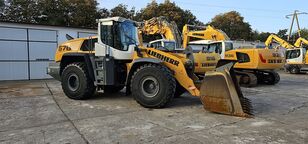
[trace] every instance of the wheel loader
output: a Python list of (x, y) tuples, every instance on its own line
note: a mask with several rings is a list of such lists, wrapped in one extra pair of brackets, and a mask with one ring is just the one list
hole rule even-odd
[[(216, 69), (206, 73), (203, 80), (199, 80), (194, 74), (192, 66), (192, 59), (193, 61), (192, 53), (187, 53), (183, 56), (152, 48), (139, 47), (137, 27), (135, 22), (131, 20), (119, 17), (113, 17), (98, 20), (98, 37), (73, 39), (63, 43), (57, 49), (55, 57), (55, 62), (50, 63), (48, 67), (48, 73), (56, 79), (61, 81), (62, 88), (67, 97), (78, 100), (90, 98), (96, 91), (103, 91), (105, 93), (116, 92), (125, 87), (127, 94), (131, 94), (134, 98), (141, 106), (149, 108), (161, 108), (167, 106), (172, 100), (176, 92), (176, 87), (180, 86), (184, 88), (193, 96), (199, 97), (204, 106), (204, 108), (212, 112), (236, 116), (250, 117), (252, 112), (250, 101), (244, 97), (234, 75), (233, 66), (236, 61), (228, 60), (219, 61)], [(240, 56), (241, 52), (236, 54)]]

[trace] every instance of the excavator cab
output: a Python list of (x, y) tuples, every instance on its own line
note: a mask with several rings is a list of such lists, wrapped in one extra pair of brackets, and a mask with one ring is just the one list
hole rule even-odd
[(158, 49), (165, 51), (169, 51), (171, 52), (176, 50), (176, 42), (173, 40), (160, 39), (158, 40), (157, 40), (149, 42), (148, 48), (149, 47), (150, 47)]

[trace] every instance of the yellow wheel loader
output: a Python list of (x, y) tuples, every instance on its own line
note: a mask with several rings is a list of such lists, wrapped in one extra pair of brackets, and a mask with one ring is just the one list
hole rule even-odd
[[(176, 90), (177, 83), (188, 91), (191, 95), (199, 97), (203, 104), (205, 109), (213, 112), (237, 116), (250, 117), (252, 112), (250, 103), (248, 99), (244, 97), (234, 75), (233, 69), (234, 61), (223, 60), (218, 62), (217, 68), (210, 72), (205, 73), (204, 79), (200, 80), (195, 76), (192, 67), (192, 62), (193, 58), (190, 52), (182, 56), (177, 54), (169, 53), (159, 49), (139, 47), (137, 27), (135, 22), (131, 20), (119, 17), (114, 17), (98, 20), (98, 37), (86, 38), (72, 39), (60, 45), (57, 49), (55, 58), (55, 62), (49, 64), (48, 73), (61, 82), (62, 88), (65, 94), (70, 98), (78, 100), (90, 98), (96, 91), (101, 90), (105, 93), (118, 91), (125, 87), (128, 94), (131, 93), (135, 100), (144, 107), (153, 108), (160, 108), (165, 106), (172, 101)], [(241, 53), (235, 53), (240, 57)]]
[[(222, 31), (214, 28), (210, 26), (205, 27), (201, 26), (185, 25), (182, 32), (183, 36), (183, 44), (184, 48), (188, 45), (192, 47), (199, 47), (199, 50), (205, 53), (216, 53), (220, 54), (221, 59), (237, 60), (241, 59), (243, 62), (236, 63), (234, 67), (238, 78), (241, 85), (249, 87), (255, 86), (259, 83), (263, 83), (272, 85), (278, 83), (280, 79), (279, 74), (273, 70), (277, 69), (282, 68), (284, 64), (284, 56), (278, 52), (272, 49), (264, 48), (266, 49), (254, 48), (233, 49), (233, 43), (226, 34)], [(201, 41), (190, 42), (190, 38), (201, 39)], [(241, 57), (237, 57), (236, 53), (242, 53)]]

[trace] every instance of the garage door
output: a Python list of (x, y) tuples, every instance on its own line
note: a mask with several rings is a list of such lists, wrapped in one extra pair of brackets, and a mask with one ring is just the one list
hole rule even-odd
[(0, 27), (0, 68), (0, 80), (14, 80), (35, 79), (52, 78), (46, 74), (46, 67), (50, 61), (54, 60), (54, 56), (57, 45), (57, 31), (50, 30), (28, 29), (24, 28), (20, 28)]
[(54, 57), (57, 46), (57, 31), (49, 30), (44, 30), (30, 29), (28, 30), (29, 36), (29, 51), (30, 71), (30, 79), (38, 79), (51, 78), (50, 76), (46, 74), (46, 68), (48, 65), (48, 63), (54, 60)]
[(27, 29), (16, 28), (0, 27), (0, 76), (0, 80), (20, 80), (29, 79), (28, 53), (27, 40)]

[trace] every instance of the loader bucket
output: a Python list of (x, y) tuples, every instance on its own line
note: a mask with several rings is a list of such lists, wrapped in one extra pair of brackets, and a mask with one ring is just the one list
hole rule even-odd
[(252, 109), (251, 105), (250, 100), (244, 97), (234, 74), (233, 65), (237, 62), (232, 60), (220, 60), (217, 65), (216, 70), (211, 72), (206, 73), (201, 85), (200, 92), (200, 98), (203, 104), (205, 109), (213, 112), (242, 117), (252, 117)]

